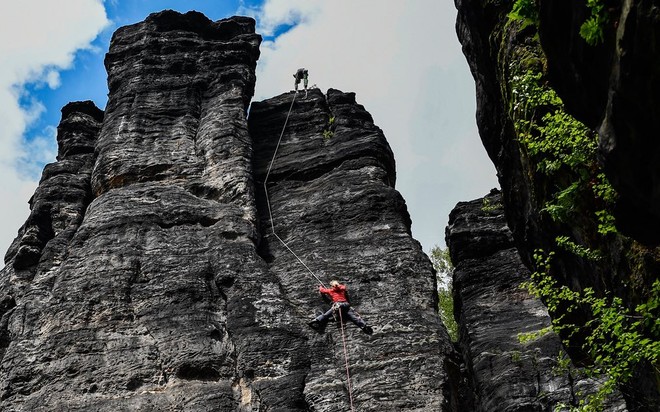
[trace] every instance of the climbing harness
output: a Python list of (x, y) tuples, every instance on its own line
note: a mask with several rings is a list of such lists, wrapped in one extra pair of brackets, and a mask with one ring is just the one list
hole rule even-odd
[[(274, 229), (273, 217), (267, 187), (267, 182), (275, 159), (295, 100), (298, 92), (296, 89), (289, 109), (281, 132), (272, 158), (269, 165), (263, 185), (268, 209), (272, 233), (279, 241), (305, 268), (319, 283), (321, 286), (326, 287), (324, 283), (320, 279), (288, 245), (283, 239), (278, 236)], [(348, 355), (341, 307), (337, 306), (337, 309), (339, 313), (341, 330), (342, 341), (345, 363), (347, 382), (347, 388), (349, 396), (350, 407), (352, 412), (354, 411), (352, 390), (348, 359)]]

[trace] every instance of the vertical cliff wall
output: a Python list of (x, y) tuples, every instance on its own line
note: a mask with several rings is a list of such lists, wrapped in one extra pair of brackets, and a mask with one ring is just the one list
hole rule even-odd
[[(601, 382), (597, 379), (586, 378), (581, 371), (569, 362), (562, 366), (560, 359), (568, 359), (559, 336), (551, 330), (551, 320), (547, 309), (540, 299), (529, 294), (525, 286), (531, 279), (531, 274), (520, 258), (504, 216), (501, 193), (495, 190), (483, 198), (458, 203), (451, 213), (445, 237), (454, 263), (453, 286), (455, 301), (455, 316), (460, 327), (459, 347), (465, 366), (467, 381), (463, 410), (478, 411), (553, 411), (565, 405), (575, 405), (597, 390)], [(606, 411), (624, 411), (629, 410), (618, 392), (605, 405)]]
[(574, 115), (599, 132), (600, 151), (607, 174), (619, 194), (616, 216), (620, 230), (645, 243), (655, 245), (660, 244), (660, 143), (655, 136), (660, 128), (660, 106), (656, 97), (660, 94), (660, 50), (657, 43), (660, 38), (659, 5), (652, 1), (627, 0), (603, 2), (600, 27), (602, 38), (591, 46), (579, 35), (581, 26), (592, 12), (580, 2), (564, 3), (542, 0), (539, 3), (539, 31), (541, 43), (548, 60), (549, 78)]
[(450, 410), (453, 394), (446, 360), (453, 350), (436, 314), (435, 280), (431, 265), (410, 233), (410, 221), (404, 201), (394, 187), (394, 159), (383, 134), (353, 94), (330, 90), (327, 95), (312, 89), (306, 99), (289, 93), (252, 105), (249, 122), (245, 115), (253, 92), (260, 37), (254, 33), (254, 20), (238, 17), (212, 22), (198, 13), (163, 12), (115, 32), (106, 61), (110, 94), (105, 114), (88, 102), (66, 105), (58, 132), (59, 161), (46, 167), (40, 185), (31, 201), (32, 213), (5, 258), (7, 265), (0, 274), (0, 409), (8, 411), (132, 410), (241, 411), (333, 411), (350, 409), (342, 339), (335, 325), (320, 335), (306, 326), (322, 305), (315, 281), (272, 235), (261, 182), (290, 107), (292, 112), (268, 183), (276, 230), (325, 282), (334, 277), (347, 283), (360, 314), (375, 328), (371, 337), (352, 325), (346, 327), (346, 343), (355, 411), (405, 410), (410, 411)]
[[(556, 281), (556, 290), (564, 286), (580, 295), (589, 290), (609, 305), (620, 298), (619, 312), (629, 319), (640, 316), (637, 305), (658, 301), (652, 285), (658, 278), (658, 249), (653, 247), (657, 233), (653, 205), (656, 200), (657, 183), (656, 143), (649, 141), (654, 126), (653, 113), (658, 109), (650, 96), (657, 83), (652, 64), (655, 48), (653, 41), (641, 41), (642, 34), (655, 39), (656, 7), (647, 2), (596, 2), (608, 17), (602, 23), (603, 39), (591, 46), (580, 33), (580, 27), (591, 12), (585, 2), (521, 1), (530, 8), (512, 19), (513, 2), (482, 0), (455, 0), (458, 11), (457, 32), (475, 81), (477, 93), (477, 121), (483, 143), (498, 172), (506, 218), (522, 260), (527, 267)], [(632, 361), (631, 376), (620, 388), (630, 410), (656, 410), (660, 401), (660, 387), (658, 383), (657, 354), (652, 353), (647, 361)], [(572, 305), (565, 301), (552, 315), (566, 324), (579, 325), (566, 348), (574, 360), (590, 365), (598, 356), (584, 339), (601, 320), (589, 304)], [(599, 190), (605, 174), (619, 193), (607, 199)], [(659, 337), (653, 326), (638, 326), (636, 333), (656, 343)], [(535, 256), (550, 257), (550, 264), (544, 267)], [(575, 128), (567, 127), (576, 117), (585, 123)], [(610, 339), (620, 338), (617, 333), (608, 331)], [(632, 97), (641, 88), (639, 102)], [(578, 134), (580, 144), (571, 144)], [(621, 321), (628, 328), (631, 321)]]
[[(292, 106), (293, 92), (263, 102), (253, 103), (250, 114), (250, 132), (254, 140), (255, 170), (258, 181), (262, 182), (289, 108), (293, 107), (268, 183), (275, 231), (326, 280), (335, 277), (350, 284), (352, 294), (362, 316), (376, 328), (375, 336), (368, 337), (354, 328), (348, 328), (349, 356), (352, 361), (353, 391), (358, 410), (446, 410), (449, 406), (449, 390), (445, 359), (451, 352), (448, 336), (439, 322), (436, 310), (435, 282), (429, 262), (418, 244), (410, 235), (410, 221), (403, 198), (394, 188), (395, 177), (393, 155), (382, 133), (362, 106), (355, 102), (355, 95), (330, 89), (326, 96), (313, 89), (305, 100), (299, 96)], [(338, 378), (345, 374), (341, 340), (336, 329), (330, 326), (326, 335), (310, 337), (310, 369), (304, 392), (316, 410), (342, 410), (347, 408), (344, 384)], [(260, 198), (264, 236), (259, 250), (299, 313), (292, 321), (300, 324), (313, 313), (310, 309), (319, 306), (315, 279), (270, 233), (270, 224), (263, 198)]]

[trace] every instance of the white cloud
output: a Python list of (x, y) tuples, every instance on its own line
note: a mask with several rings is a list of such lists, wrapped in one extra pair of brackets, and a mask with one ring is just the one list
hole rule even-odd
[(406, 199), (413, 222), (413, 233), (427, 251), (434, 244), (444, 244), (444, 230), (450, 210), (457, 202), (482, 196), (497, 185), (494, 168), (487, 157), (476, 130), (474, 85), (454, 29), (456, 12), (451, 1), (423, 0), (400, 1), (368, 0), (268, 0), (257, 15), (258, 29), (268, 34), (280, 24), (298, 23), (294, 28), (270, 42), (264, 42), (257, 72), (256, 101), (293, 89), (293, 71), (302, 66), (309, 70), (310, 84), (316, 84), (323, 90), (331, 87), (346, 91), (355, 91), (358, 101), (370, 111), (390, 142), (397, 161), (398, 189)]
[[(397, 160), (398, 188), (406, 198), (413, 220), (414, 235), (428, 249), (435, 243), (444, 243), (444, 229), (449, 211), (456, 202), (481, 196), (497, 184), (494, 170), (481, 147), (474, 122), (474, 86), (454, 30), (456, 12), (451, 1), (425, 0), (267, 0), (259, 11), (241, 10), (245, 14), (256, 14), (259, 32), (270, 36), (279, 25), (297, 25), (273, 42), (264, 42), (258, 68), (257, 101), (293, 89), (292, 73), (299, 67), (309, 68), (311, 85), (315, 83), (324, 90), (330, 87), (356, 92), (358, 101), (370, 111), (390, 142)], [(0, 74), (0, 165), (2, 209), (0, 215), (0, 258), (28, 214), (27, 202), (36, 185), (34, 170), (24, 161), (18, 170), (20, 159), (53, 158), (52, 130), (43, 132), (44, 138), (26, 147), (22, 138), (27, 126), (44, 107), (25, 93), (24, 84), (34, 81), (54, 89), (60, 85), (59, 70), (71, 66), (76, 50), (91, 47), (90, 42), (108, 24), (102, 0), (24, 0), (0, 3), (3, 23), (0, 27), (0, 54), (3, 58)], [(29, 106), (18, 105), (19, 98)]]
[(57, 155), (57, 145), (56, 136), (57, 130), (55, 126), (47, 126), (41, 133), (36, 135), (29, 141), (24, 143), (20, 155), (16, 160), (15, 164), (17, 165), (17, 173), (21, 179), (28, 181), (36, 181), (40, 176), (42, 172), (44, 164), (53, 162)]
[(60, 85), (60, 76), (58, 71), (54, 70), (50, 70), (46, 73), (45, 78), (45, 80), (48, 85), (51, 89), (55, 89), (59, 87)]
[[(4, 57), (0, 69), (0, 143), (0, 174), (3, 180), (0, 189), (0, 197), (3, 201), (0, 212), (0, 257), (4, 256), (6, 250), (29, 213), (27, 202), (37, 185), (34, 170), (20, 168), (34, 165), (35, 160), (54, 161), (54, 137), (52, 131), (47, 129), (44, 135), (29, 144), (24, 143), (23, 135), (31, 122), (43, 112), (43, 105), (25, 92), (25, 85), (33, 82), (47, 84), (51, 89), (60, 85), (59, 70), (72, 67), (75, 51), (90, 47), (90, 43), (108, 23), (102, 0), (69, 0), (62, 2), (47, 0), (23, 0), (13, 2), (5, 1), (0, 4), (0, 13), (3, 17), (3, 22), (0, 26), (0, 56)], [(19, 104), (21, 100), (27, 102), (27, 106)]]
[(243, 6), (239, 8), (238, 13), (258, 18), (258, 25), (257, 29), (260, 34), (267, 36), (273, 35), (275, 30), (278, 26), (304, 23), (315, 18), (322, 10), (323, 0), (307, 0), (305, 1), (278, 0), (274, 1), (265, 1), (262, 7), (258, 9), (250, 8)]

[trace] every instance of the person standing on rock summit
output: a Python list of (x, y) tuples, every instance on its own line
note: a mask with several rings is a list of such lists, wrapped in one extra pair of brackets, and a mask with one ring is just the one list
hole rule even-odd
[(294, 87), (296, 92), (298, 90), (298, 86), (301, 80), (305, 81), (303, 82), (305, 91), (307, 91), (308, 83), (308, 70), (304, 68), (300, 68), (292, 75), (295, 79)]
[(346, 286), (341, 284), (336, 280), (331, 280), (329, 289), (319, 285), (319, 292), (331, 299), (333, 304), (329, 310), (317, 317), (309, 323), (310, 327), (319, 332), (323, 332), (330, 318), (334, 316), (335, 312), (339, 312), (339, 317), (342, 321), (347, 318), (349, 319), (366, 333), (370, 335), (373, 333), (373, 329), (365, 323), (357, 313), (350, 307), (350, 300)]

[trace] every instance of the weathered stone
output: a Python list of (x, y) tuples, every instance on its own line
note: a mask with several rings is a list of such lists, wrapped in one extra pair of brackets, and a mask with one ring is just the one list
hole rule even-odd
[[(579, 398), (593, 392), (597, 386), (593, 381), (578, 378), (573, 370), (559, 368), (559, 356), (566, 356), (559, 337), (549, 329), (551, 325), (547, 309), (539, 299), (529, 294), (521, 285), (531, 279), (530, 272), (521, 261), (504, 217), (500, 193), (495, 190), (484, 198), (458, 204), (451, 213), (446, 233), (446, 239), (455, 268), (453, 276), (453, 288), (455, 299), (455, 316), (460, 326), (459, 346), (467, 368), (468, 384), (473, 394), (471, 404), (465, 405), (463, 409), (477, 412), (496, 411), (552, 411), (561, 404), (575, 404)], [(608, 411), (626, 411), (625, 402), (619, 397), (606, 406)], [(526, 334), (529, 338), (521, 341), (520, 336)]]
[[(538, 212), (539, 206), (534, 194), (534, 186), (529, 177), (528, 167), (521, 158), (520, 149), (512, 122), (508, 115), (508, 107), (499, 84), (506, 82), (505, 74), (499, 70), (502, 66), (499, 62), (500, 54), (507, 53), (507, 58), (512, 52), (512, 48), (519, 45), (510, 39), (503, 39), (506, 35), (502, 33), (507, 13), (510, 11), (510, 5), (502, 2), (482, 0), (454, 0), (458, 11), (456, 26), (457, 33), (475, 82), (477, 97), (477, 106), (476, 119), (480, 136), (484, 146), (496, 169), (506, 211), (508, 224), (519, 247), (528, 243), (541, 244)], [(522, 256), (525, 262), (529, 263), (531, 254), (523, 249)], [(505, 48), (500, 53), (500, 45)]]
[[(346, 330), (348, 355), (356, 411), (400, 410), (413, 411), (449, 410), (451, 388), (447, 371), (446, 357), (453, 352), (436, 312), (435, 282), (429, 262), (422, 252), (419, 243), (410, 237), (410, 221), (404, 201), (394, 187), (394, 163), (392, 153), (380, 129), (374, 125), (370, 115), (355, 100), (355, 95), (330, 89), (326, 97), (317, 89), (311, 89), (306, 99), (290, 93), (252, 104), (249, 123), (255, 146), (255, 169), (258, 181), (262, 183), (290, 107), (291, 113), (267, 183), (275, 233), (325, 282), (335, 277), (347, 283), (361, 316), (377, 331), (371, 338), (350, 325)], [(337, 329), (329, 327), (326, 335), (310, 335), (310, 371), (306, 378), (304, 391), (307, 402), (316, 411), (346, 410), (348, 406), (342, 339)], [(272, 234), (265, 199), (260, 197), (261, 220), (264, 234), (259, 250), (301, 316), (300, 322), (311, 319), (314, 314), (311, 309), (321, 304), (316, 289), (319, 283)]]
[[(349, 407), (342, 338), (332, 325), (321, 336), (306, 326), (322, 303), (316, 291), (317, 283), (272, 236), (262, 183), (293, 95), (286, 94), (252, 106), (249, 133), (246, 109), (253, 93), (259, 41), (252, 19), (238, 17), (212, 22), (194, 11), (183, 15), (169, 11), (149, 16), (144, 22), (117, 30), (106, 58), (110, 95), (105, 115), (80, 102), (66, 108), (58, 136), (60, 151), (58, 162), (48, 166), (33, 202), (33, 214), (54, 218), (28, 222), (6, 258), (8, 263), (0, 274), (0, 409), (8, 411), (181, 411), (336, 411)], [(429, 261), (410, 233), (410, 220), (403, 199), (394, 188), (394, 159), (383, 134), (352, 94), (329, 90), (327, 97), (314, 90), (295, 103), (269, 183), (275, 228), (326, 282), (335, 276), (347, 282), (358, 310), (376, 331), (371, 337), (349, 324), (345, 331), (354, 405), (360, 411), (406, 410), (411, 411), (448, 410), (453, 401), (446, 357), (455, 353), (436, 313), (435, 278)], [(64, 203), (49, 200), (68, 193), (76, 193)], [(51, 190), (50, 181), (56, 179), (60, 187)]]
[[(90, 178), (93, 161), (94, 146), (103, 120), (103, 112), (88, 101), (67, 104), (62, 110), (62, 119), (58, 129), (58, 162), (47, 165), (43, 172), (39, 187), (30, 201), (31, 212), (26, 223), (19, 231), (19, 235), (11, 245), (5, 257), (5, 264), (10, 262), (17, 272), (17, 276), (32, 278), (40, 258), (47, 256), (51, 260), (65, 252), (65, 246), (83, 219), (85, 209), (91, 200)], [(44, 251), (47, 243), (49, 247)]]
[[(597, 179), (589, 181), (569, 202), (570, 220), (552, 219), (544, 209), (557, 200), (558, 191), (585, 177), (566, 167), (551, 173), (540, 171), (537, 161), (520, 143), (514, 127), (515, 103), (513, 85), (516, 77), (529, 71), (544, 75), (548, 69), (554, 87), (565, 95), (573, 93), (568, 106), (587, 122), (599, 118), (597, 111), (608, 105), (600, 88), (608, 77), (591, 65), (607, 62), (610, 57), (602, 52), (612, 43), (612, 34), (606, 31), (604, 44), (594, 49), (575, 43), (579, 37), (579, 28), (574, 26), (585, 16), (584, 2), (541, 2), (541, 37), (544, 47), (539, 43), (536, 28), (508, 18), (513, 3), (489, 0), (457, 0), (457, 31), (476, 84), (477, 98), (477, 122), (483, 143), (498, 172), (507, 221), (522, 260), (528, 268), (534, 267), (533, 255), (537, 249), (542, 253), (555, 252), (552, 275), (560, 284), (578, 292), (590, 287), (598, 296), (619, 296), (628, 308), (634, 308), (648, 299), (651, 285), (657, 278), (658, 250), (644, 246), (619, 234), (602, 235), (595, 214), (604, 208), (602, 199), (594, 198), (591, 187)], [(660, 391), (657, 385), (641, 385), (637, 382), (657, 382), (657, 370), (643, 362), (635, 365), (634, 376), (622, 389), (631, 410), (655, 410), (660, 400)], [(601, 254), (601, 259), (590, 258), (558, 246), (558, 236), (564, 236)], [(578, 332), (566, 349), (574, 359), (590, 358), (583, 349), (584, 337)], [(583, 325), (594, 316), (590, 310), (571, 311), (569, 323)], [(629, 209), (627, 219), (645, 219), (643, 212)], [(654, 156), (654, 151), (641, 142), (635, 150), (648, 151), (647, 156)], [(546, 56), (548, 42), (552, 42), (555, 61)], [(640, 163), (636, 168), (656, 168), (655, 164)], [(651, 219), (644, 223), (653, 232), (655, 223)], [(648, 328), (644, 332), (657, 339), (657, 335)], [(572, 25), (573, 34), (564, 32)], [(543, 13), (556, 13), (556, 19)], [(638, 187), (643, 191), (648, 180)], [(583, 79), (588, 82), (577, 86)], [(588, 107), (581, 107), (588, 100)]]
[(96, 107), (92, 101), (86, 101), (82, 102), (73, 102), (68, 104), (62, 108), (62, 121), (58, 127), (58, 132), (57, 136), (58, 144), (58, 155), (57, 160), (61, 160), (66, 157), (77, 154), (93, 154), (101, 123), (104, 117), (104, 112)]
[(580, 35), (580, 27), (590, 14), (585, 2), (562, 2), (541, 0), (539, 32), (544, 51), (547, 57), (550, 80), (572, 113), (591, 127), (599, 131), (601, 152), (607, 175), (618, 193), (617, 227), (637, 240), (654, 245), (660, 244), (660, 143), (654, 134), (660, 129), (660, 106), (658, 100), (660, 86), (660, 49), (657, 44), (660, 39), (660, 8), (656, 2), (627, 0), (606, 3), (604, 13), (608, 17), (601, 25), (604, 40), (591, 47)]
[[(106, 116), (97, 148), (98, 155), (92, 180), (94, 192), (97, 196), (113, 188), (144, 181), (178, 180), (199, 195), (221, 201), (248, 201), (241, 194), (250, 189), (249, 180), (250, 145), (245, 122), (245, 111), (254, 90), (256, 60), (259, 55), (260, 36), (254, 34), (254, 23), (252, 19), (238, 17), (212, 22), (199, 13), (190, 12), (182, 16), (175, 12), (169, 11), (151, 15), (145, 22), (119, 29), (115, 34), (106, 61), (110, 94)], [(255, 214), (247, 205), (244, 213)]]
[[(396, 191), (394, 157), (380, 129), (351, 92), (309, 90), (307, 97), (290, 92), (252, 105), (248, 121), (246, 111), (253, 92), (260, 37), (254, 33), (254, 21), (238, 17), (212, 22), (198, 13), (164, 12), (117, 31), (106, 59), (110, 97), (105, 114), (86, 101), (65, 106), (58, 134), (59, 161), (47, 167), (32, 201), (32, 213), (6, 257), (7, 265), (0, 275), (0, 409), (10, 411), (149, 411), (172, 410), (209, 411), (333, 411), (350, 409), (349, 386), (356, 411), (548, 410), (562, 401), (573, 401), (578, 390), (591, 391), (594, 383), (550, 374), (561, 347), (554, 333), (522, 345), (516, 334), (545, 329), (550, 321), (541, 303), (518, 288), (529, 276), (513, 245), (527, 251), (553, 235), (539, 218), (538, 182), (532, 179), (516, 144), (499, 83), (507, 75), (497, 72), (500, 56), (514, 56), (521, 38), (511, 38), (504, 52), (488, 44), (507, 10), (499, 3), (485, 2), (486, 9), (461, 8), (462, 38), (478, 83), (480, 130), (505, 188), (504, 200), (514, 232), (506, 227), (497, 195), (488, 196), (490, 208), (482, 208), (482, 200), (459, 205), (452, 218), (448, 240), (457, 266), (455, 284), (461, 327), (460, 356), (456, 352), (438, 318), (433, 269), (410, 232), (410, 220), (403, 197)], [(322, 307), (314, 274), (324, 282), (336, 277), (348, 284), (355, 307), (376, 332), (371, 337), (349, 324), (343, 332), (333, 324), (321, 335), (305, 325)], [(272, 221), (263, 184), (280, 135), (282, 139), (267, 182)], [(599, 280), (600, 272), (593, 272), (586, 281)], [(310, 268), (304, 267), (290, 251), (294, 251)], [(344, 338), (350, 375), (347, 380)], [(459, 377), (460, 357), (466, 373)], [(609, 410), (625, 410), (618, 403)]]
[[(25, 285), (15, 280), (21, 272), (5, 269), (6, 293), (15, 300), (8, 322), (10, 340), (1, 366), (3, 410), (162, 410), (166, 409), (219, 410), (236, 409), (242, 399), (247, 399), (255, 388), (242, 382), (244, 374), (268, 381), (282, 393), (295, 389), (296, 372), (306, 361), (290, 361), (306, 355), (295, 349), (303, 340), (286, 325), (276, 328), (256, 320), (256, 306), (245, 296), (259, 296), (269, 278), (266, 267), (256, 253), (256, 211), (251, 182), (250, 143), (244, 113), (254, 88), (254, 73), (260, 38), (254, 34), (254, 21), (240, 17), (212, 23), (200, 14), (164, 12), (116, 32), (106, 61), (111, 92), (94, 159), (87, 155), (94, 163), (93, 173), (89, 164), (86, 177), (87, 203), (94, 197), (78, 227), (67, 222), (72, 234), (63, 245), (67, 253), (56, 258), (42, 252), (34, 278)], [(60, 130), (60, 155), (82, 150), (78, 137), (90, 128), (85, 124), (71, 132), (76, 144), (65, 144), (68, 130)], [(279, 372), (281, 363), (292, 364), (283, 372), (289, 379), (280, 383), (280, 372), (265, 374), (255, 370), (267, 357), (275, 359), (272, 368)], [(45, 172), (45, 176), (61, 176), (68, 160), (66, 156)], [(278, 302), (278, 291), (274, 289), (271, 310), (288, 312), (288, 305)], [(286, 406), (296, 398), (285, 397), (269, 404)], [(62, 214), (69, 210), (56, 204), (46, 204)], [(76, 181), (69, 179), (61, 183), (75, 188)], [(53, 240), (47, 242), (44, 251), (54, 245)]]

